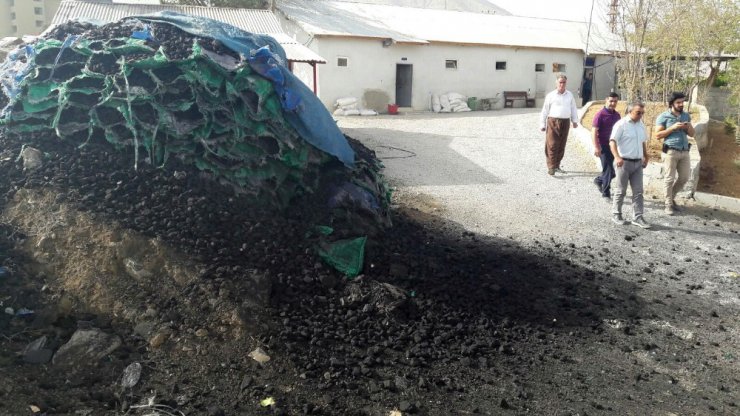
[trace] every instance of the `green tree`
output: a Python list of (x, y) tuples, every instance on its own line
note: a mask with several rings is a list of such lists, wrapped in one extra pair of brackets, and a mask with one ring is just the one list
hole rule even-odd
[(740, 54), (740, 3), (736, 0), (622, 0), (615, 4), (617, 20), (617, 33), (622, 41), (622, 54), (618, 67), (621, 85), (627, 98), (638, 98), (662, 101), (673, 90), (691, 91), (695, 85), (711, 85), (719, 72), (722, 58), (729, 54)]

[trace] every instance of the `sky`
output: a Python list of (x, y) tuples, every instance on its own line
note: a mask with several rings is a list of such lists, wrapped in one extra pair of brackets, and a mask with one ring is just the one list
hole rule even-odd
[[(567, 20), (588, 21), (590, 11), (591, 11), (592, 0), (566, 0), (561, 1), (553, 0), (488, 0), (491, 2), (507, 10), (515, 15), (544, 18), (550, 18)], [(594, 9), (594, 20), (601, 19), (608, 0), (593, 0), (595, 2)]]

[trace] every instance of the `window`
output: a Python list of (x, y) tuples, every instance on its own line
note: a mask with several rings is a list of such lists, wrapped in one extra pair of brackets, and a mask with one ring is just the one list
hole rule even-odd
[(11, 20), (15, 20), (16, 18), (16, 14), (15, 12), (11, 12), (10, 14), (10, 18)]
[(36, 27), (40, 27), (44, 26), (44, 21), (38, 20), (36, 20), (35, 23)]
[(535, 72), (544, 72), (545, 70), (545, 64), (535, 64)]
[(448, 69), (457, 69), (457, 60), (446, 60), (445, 63), (445, 68)]
[(565, 73), (566, 71), (566, 64), (554, 63), (552, 65), (552, 72), (558, 72)]
[(337, 60), (337, 66), (340, 67), (347, 67), (348, 65), (348, 58), (344, 57), (338, 57)]
[(497, 71), (498, 70), (506, 70), (506, 61), (496, 61), (495, 66)]
[(16, 25), (12, 25), (11, 28), (11, 33), (16, 34), (17, 34), (18, 30)]
[(40, 7), (35, 7), (34, 10), (34, 14), (37, 15), (42, 15), (43, 13), (43, 9)]

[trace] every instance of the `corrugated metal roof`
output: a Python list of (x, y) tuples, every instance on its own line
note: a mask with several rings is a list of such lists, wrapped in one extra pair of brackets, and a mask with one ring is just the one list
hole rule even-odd
[[(307, 32), (316, 36), (335, 36), (389, 38), (402, 43), (424, 43), (439, 42), (465, 44), (479, 44), (558, 49), (585, 50), (588, 27), (587, 23), (570, 21), (443, 10), (414, 8), (385, 5), (334, 1), (279, 0), (277, 4), (278, 9)], [(612, 49), (607, 45), (613, 45), (612, 40), (601, 39), (596, 43), (593, 30), (588, 52), (597, 53)]]
[(310, 63), (312, 62), (319, 63), (326, 63), (326, 60), (308, 48), (286, 34), (284, 33), (272, 33), (271, 35), (283, 48), (290, 61)]
[(117, 21), (127, 16), (142, 15), (165, 11), (174, 11), (186, 14), (205, 17), (223, 22), (253, 33), (270, 35), (276, 39), (285, 50), (287, 58), (292, 61), (325, 63), (325, 60), (306, 47), (296, 42), (284, 33), (276, 16), (268, 10), (171, 5), (129, 4), (88, 1), (63, 0), (52, 20), (51, 25), (57, 25), (72, 20), (82, 19), (108, 23)]

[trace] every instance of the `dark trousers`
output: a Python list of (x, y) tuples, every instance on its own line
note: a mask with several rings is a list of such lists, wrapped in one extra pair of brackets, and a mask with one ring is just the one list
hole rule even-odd
[(615, 172), (613, 164), (614, 161), (614, 157), (608, 145), (602, 145), (601, 150), (600, 159), (602, 167), (601, 175), (597, 176), (594, 180), (594, 182), (599, 185), (603, 196), (610, 196), (610, 185), (612, 180), (615, 176)]
[(591, 101), (591, 96), (592, 94), (590, 90), (584, 90), (582, 94), (582, 106), (586, 104), (587, 102)]
[(545, 152), (548, 169), (554, 169), (559, 168), (562, 158), (563, 158), (570, 127), (570, 119), (562, 119), (547, 117), (546, 137)]

